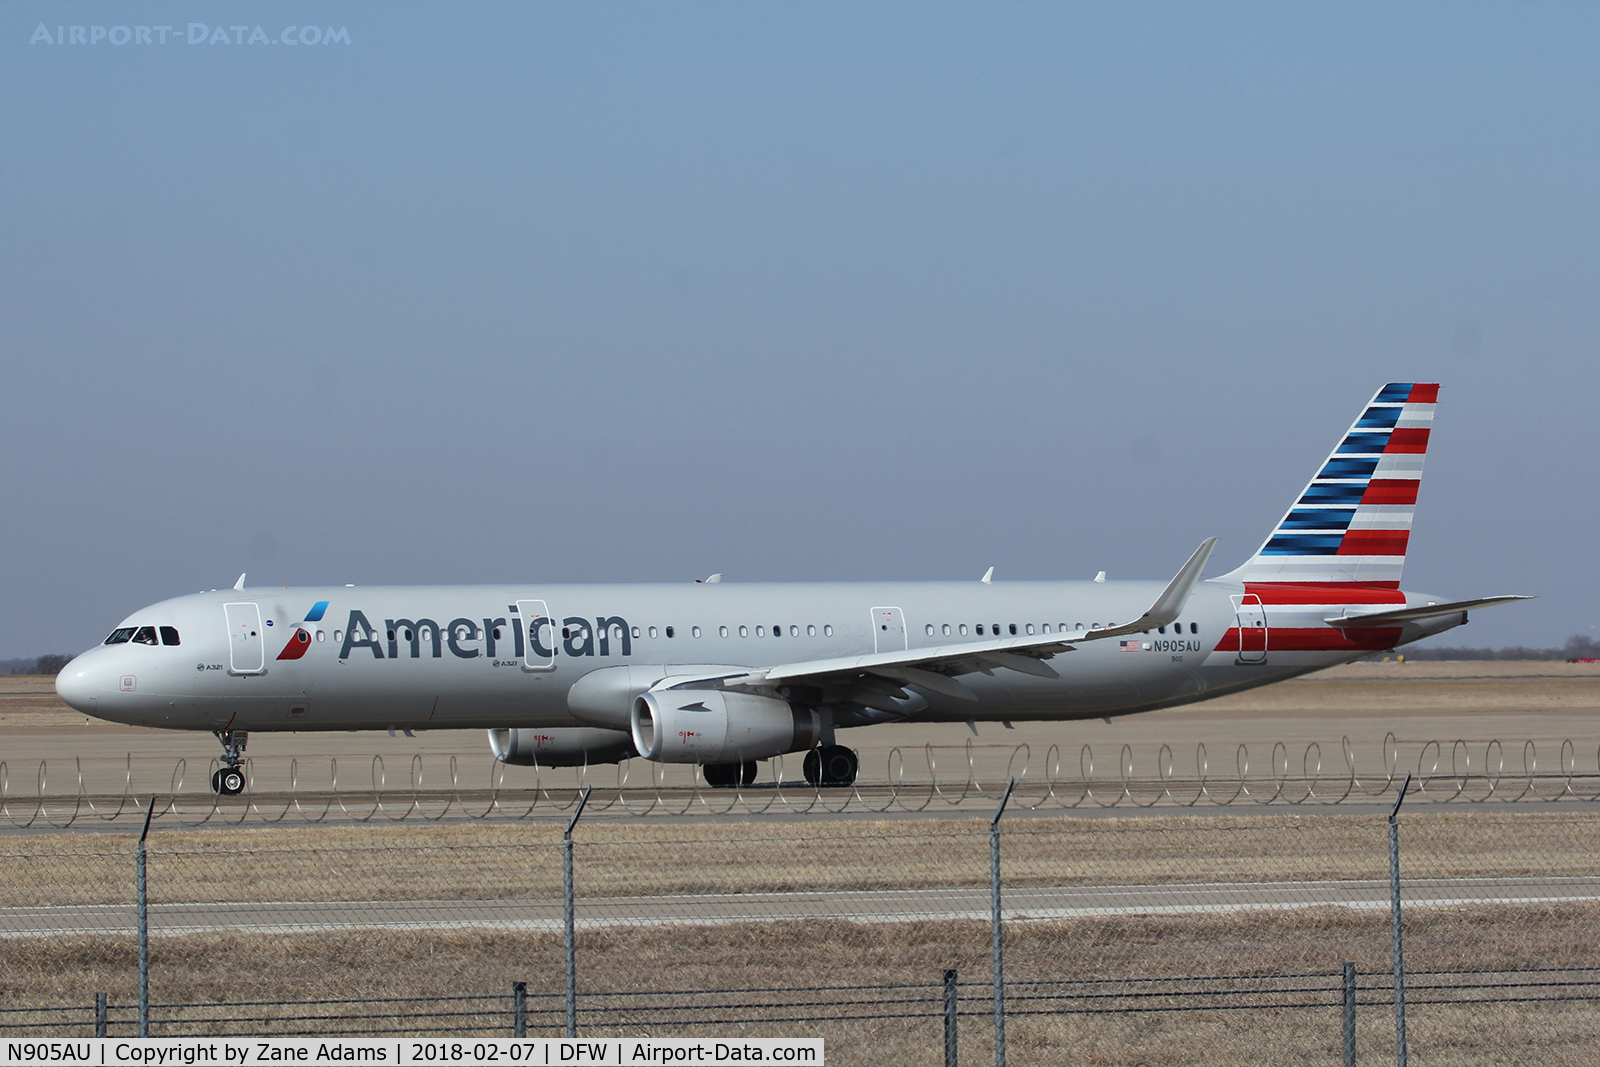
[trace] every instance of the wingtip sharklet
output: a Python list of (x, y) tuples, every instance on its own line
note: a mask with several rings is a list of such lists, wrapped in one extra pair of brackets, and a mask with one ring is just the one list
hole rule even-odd
[(1146, 612), (1134, 621), (1121, 625), (1074, 636), (1073, 640), (1094, 640), (1140, 632), (1170, 624), (1181, 615), (1219, 539), (1213, 535), (1200, 545)]

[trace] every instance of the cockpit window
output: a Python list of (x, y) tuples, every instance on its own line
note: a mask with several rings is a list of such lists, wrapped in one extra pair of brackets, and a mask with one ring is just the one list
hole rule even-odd
[(115, 630), (103, 643), (107, 645), (125, 643), (129, 641), (135, 632), (135, 628), (131, 627), (123, 627)]
[(132, 642), (149, 645), (154, 645), (158, 644), (157, 632), (154, 626), (143, 626), (138, 628), (131, 638)]
[(167, 626), (160, 626), (159, 631), (163, 645), (172, 646), (176, 646), (180, 645), (180, 639), (178, 631), (175, 627)]

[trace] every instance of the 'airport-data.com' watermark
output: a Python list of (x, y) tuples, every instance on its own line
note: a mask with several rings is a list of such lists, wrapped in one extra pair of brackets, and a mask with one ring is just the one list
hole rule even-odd
[(350, 45), (351, 40), (346, 27), (288, 26), (275, 37), (269, 35), (259, 26), (211, 26), (193, 21), (185, 27), (170, 26), (79, 26), (58, 25), (52, 29), (41, 22), (31, 36), (30, 45), (95, 45), (106, 43), (116, 46), (132, 45), (163, 45), (177, 43), (241, 46), (266, 45), (312, 46), (337, 44)]

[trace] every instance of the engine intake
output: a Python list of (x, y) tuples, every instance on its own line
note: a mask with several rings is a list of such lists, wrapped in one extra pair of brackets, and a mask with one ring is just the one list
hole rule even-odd
[(603, 728), (509, 728), (488, 730), (490, 748), (496, 759), (506, 764), (543, 767), (576, 766), (603, 763), (614, 763), (637, 754), (627, 733)]
[(644, 758), (667, 763), (719, 764), (763, 759), (783, 753), (807, 750), (815, 746), (821, 734), (820, 716), (815, 710), (770, 697), (712, 690), (661, 690), (644, 693), (633, 701), (630, 724), (634, 747)]

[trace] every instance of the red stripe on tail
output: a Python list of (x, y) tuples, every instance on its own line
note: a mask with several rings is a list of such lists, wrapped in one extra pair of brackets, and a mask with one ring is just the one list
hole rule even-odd
[[(1267, 628), (1267, 653), (1269, 659), (1274, 653), (1297, 652), (1329, 652), (1380, 651), (1392, 648), (1402, 635), (1402, 627), (1377, 627), (1353, 628), (1347, 631), (1329, 626), (1305, 628)], [(1213, 651), (1220, 653), (1238, 653), (1240, 649), (1240, 629), (1233, 626), (1224, 634)], [(1259, 643), (1261, 631), (1254, 629), (1247, 639)]]
[(1407, 599), (1394, 583), (1383, 585), (1348, 582), (1298, 583), (1268, 583), (1248, 582), (1245, 586), (1246, 592), (1257, 595), (1264, 605), (1404, 605)]
[(1410, 531), (1398, 530), (1352, 530), (1346, 532), (1338, 550), (1338, 555), (1389, 556), (1405, 556)]
[(1430, 430), (1425, 428), (1395, 428), (1391, 433), (1388, 445), (1384, 451), (1388, 454), (1402, 453), (1413, 454), (1426, 454)]
[(1417, 501), (1418, 490), (1420, 482), (1416, 479), (1372, 479), (1369, 484), (1360, 502), (1364, 505), (1414, 505)]

